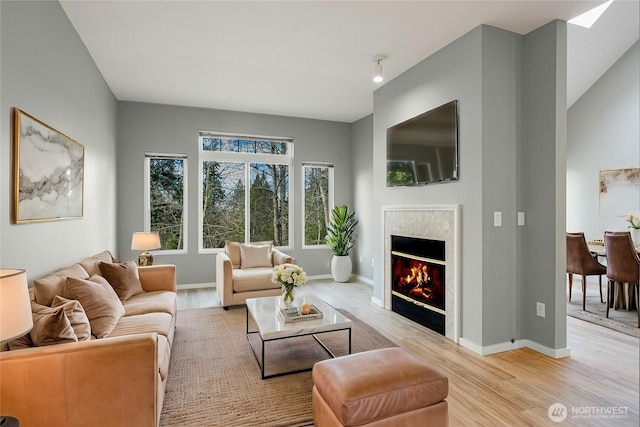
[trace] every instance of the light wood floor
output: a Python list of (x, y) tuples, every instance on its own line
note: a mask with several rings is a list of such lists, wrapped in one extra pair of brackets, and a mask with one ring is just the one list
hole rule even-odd
[[(381, 308), (371, 302), (372, 287), (362, 283), (339, 284), (329, 280), (309, 281), (298, 290), (298, 294), (313, 294), (323, 299), (336, 308), (343, 308), (362, 320), (366, 321), (397, 344), (411, 351), (447, 375), (450, 387), (448, 401), (451, 426), (639, 426), (639, 339), (568, 317), (568, 343), (573, 356), (562, 359), (553, 359), (529, 349), (521, 349), (482, 357), (425, 328), (394, 313)], [(220, 305), (214, 288), (178, 291), (178, 309), (199, 308)], [(566, 420), (560, 423), (552, 422), (548, 415), (548, 408), (555, 403), (563, 403), (569, 412)], [(618, 414), (613, 418), (611, 412)]]

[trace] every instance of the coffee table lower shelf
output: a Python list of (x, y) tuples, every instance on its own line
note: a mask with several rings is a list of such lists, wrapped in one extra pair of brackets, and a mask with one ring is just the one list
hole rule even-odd
[[(333, 359), (337, 356), (318, 338), (317, 334), (322, 333), (330, 333), (348, 330), (348, 354), (351, 354), (352, 348), (352, 341), (351, 326), (338, 329), (333, 329), (328, 331), (305, 333), (288, 336), (269, 339), (264, 339), (260, 334), (258, 330), (252, 331), (249, 330), (249, 310), (246, 310), (246, 336), (257, 363), (261, 370), (261, 376), (262, 380), (276, 377), (311, 371), (313, 366), (306, 368), (298, 369), (290, 371), (280, 372), (269, 375), (265, 375), (265, 343), (275, 341), (296, 338), (306, 336), (312, 336)], [(260, 340), (262, 349), (260, 358), (258, 355), (251, 339), (251, 335), (257, 335)]]

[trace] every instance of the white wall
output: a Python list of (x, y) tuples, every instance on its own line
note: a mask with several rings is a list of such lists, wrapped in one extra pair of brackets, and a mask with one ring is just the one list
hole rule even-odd
[[(627, 224), (621, 216), (601, 216), (599, 212), (599, 171), (604, 170), (640, 167), (640, 87), (639, 43), (637, 42), (568, 110), (567, 198), (567, 215), (566, 230), (570, 232), (583, 231), (587, 239), (602, 239), (605, 231), (627, 230)], [(621, 211), (619, 215), (630, 213)], [(635, 210), (640, 211), (640, 206)]]
[[(106, 249), (116, 251), (116, 101), (83, 44), (58, 3), (52, 1), (30, 2), (13, 2), (1, 1), (0, 5), (1, 15), (1, 82), (0, 191), (2, 198), (0, 205), (0, 263), (3, 268), (26, 268), (29, 281)], [(19, 108), (85, 145), (84, 205), (84, 218), (49, 222), (14, 224), (12, 218), (13, 188), (12, 179), (12, 120), (14, 108)]]

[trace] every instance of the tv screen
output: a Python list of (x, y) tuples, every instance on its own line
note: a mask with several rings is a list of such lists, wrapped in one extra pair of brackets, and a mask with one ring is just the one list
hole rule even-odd
[(458, 117), (457, 108), (458, 100), (450, 102), (391, 127), (387, 129), (387, 187), (423, 185), (438, 182), (446, 182), (458, 179)]

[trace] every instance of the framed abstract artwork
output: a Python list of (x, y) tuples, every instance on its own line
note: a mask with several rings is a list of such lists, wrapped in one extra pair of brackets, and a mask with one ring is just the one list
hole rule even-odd
[(620, 216), (640, 212), (640, 168), (625, 168), (627, 169), (601, 170), (599, 174), (599, 192), (600, 216)]
[(15, 107), (14, 112), (14, 145), (13, 150), (14, 188), (14, 218), (16, 223), (77, 218), (83, 217), (84, 155), (84, 146), (34, 117)]

